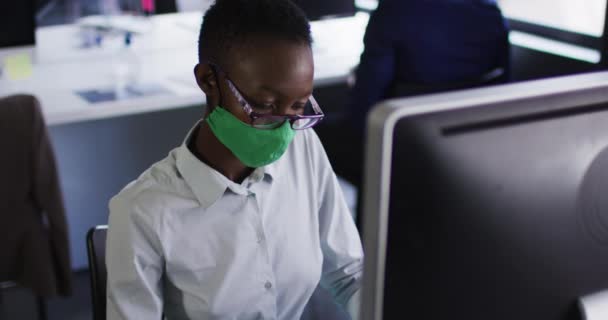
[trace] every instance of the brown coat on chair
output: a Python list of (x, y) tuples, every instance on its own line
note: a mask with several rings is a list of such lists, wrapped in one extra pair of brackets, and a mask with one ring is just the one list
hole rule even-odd
[(0, 99), (0, 281), (13, 281), (25, 287), (31, 288), (36, 294), (46, 297), (71, 294), (71, 272), (67, 225), (54, 157), (39, 103), (33, 96), (18, 95)]

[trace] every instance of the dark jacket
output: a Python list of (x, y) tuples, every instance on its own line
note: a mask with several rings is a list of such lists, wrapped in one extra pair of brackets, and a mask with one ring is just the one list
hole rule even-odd
[(506, 72), (504, 79), (509, 78), (509, 53), (508, 30), (500, 10), (492, 0), (381, 0), (377, 10), (371, 15), (364, 39), (365, 48), (356, 75), (356, 81), (349, 110), (357, 127), (363, 127), (365, 115), (374, 104), (390, 96), (391, 87), (396, 83), (419, 85), (443, 85), (473, 79), (498, 67), (502, 67)]
[(33, 96), (19, 95), (0, 99), (0, 281), (13, 281), (25, 287), (31, 288), (36, 294), (46, 297), (71, 294), (71, 276), (68, 232), (61, 192), (59, 185), (54, 156), (38, 101)]

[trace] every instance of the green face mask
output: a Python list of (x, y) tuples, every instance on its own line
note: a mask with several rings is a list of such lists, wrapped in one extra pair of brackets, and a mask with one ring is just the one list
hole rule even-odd
[(255, 168), (262, 167), (276, 161), (284, 154), (296, 134), (287, 120), (282, 126), (275, 129), (265, 130), (255, 128), (241, 121), (222, 107), (219, 106), (214, 109), (206, 120), (211, 130), (221, 143), (225, 146), (244, 164), (248, 167)]

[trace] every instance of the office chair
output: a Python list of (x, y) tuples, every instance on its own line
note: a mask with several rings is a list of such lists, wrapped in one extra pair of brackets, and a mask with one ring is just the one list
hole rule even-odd
[(88, 232), (86, 238), (88, 261), (90, 273), (91, 291), (93, 310), (93, 320), (106, 320), (106, 288), (107, 274), (105, 262), (105, 254), (107, 230), (107, 225), (101, 225), (91, 228)]
[(505, 71), (504, 69), (499, 67), (491, 70), (488, 72), (483, 74), (478, 77), (450, 83), (428, 84), (398, 83), (398, 82), (394, 83), (390, 89), (387, 98), (392, 98), (409, 96), (435, 93), (466, 89), (502, 83), (506, 82)]

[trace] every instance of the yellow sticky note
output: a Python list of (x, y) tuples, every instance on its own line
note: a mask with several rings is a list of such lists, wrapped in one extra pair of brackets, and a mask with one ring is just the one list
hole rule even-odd
[(4, 71), (10, 80), (19, 80), (29, 78), (32, 74), (32, 63), (29, 54), (18, 54), (6, 57), (4, 60)]

